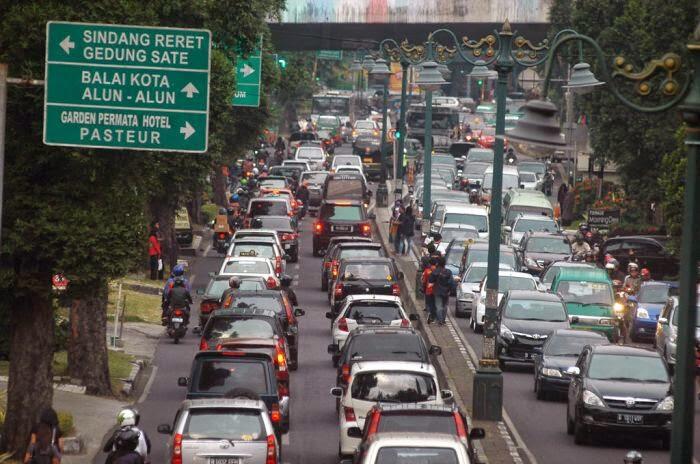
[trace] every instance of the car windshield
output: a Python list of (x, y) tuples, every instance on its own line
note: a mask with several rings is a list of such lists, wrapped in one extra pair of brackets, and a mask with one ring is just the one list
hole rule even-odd
[(362, 211), (360, 205), (346, 205), (324, 204), (320, 213), (320, 218), (327, 220), (333, 220), (358, 221), (362, 220)]
[(540, 232), (556, 232), (557, 228), (556, 224), (553, 220), (546, 218), (546, 220), (522, 219), (518, 220), (514, 225), (514, 232), (525, 232), (529, 231)]
[(289, 217), (270, 217), (262, 216), (259, 218), (262, 223), (262, 228), (269, 229), (273, 229), (279, 231), (285, 231), (292, 230)]
[(467, 163), (464, 168), (463, 177), (483, 177), (484, 171), (490, 166), (487, 164)]
[(326, 199), (333, 199), (356, 198), (362, 197), (364, 194), (364, 184), (361, 178), (355, 176), (351, 177), (347, 174), (342, 175), (345, 176), (349, 176), (343, 179), (333, 178), (328, 181), (326, 185)]
[(529, 252), (551, 254), (571, 254), (571, 249), (568, 240), (562, 237), (533, 237), (527, 241), (527, 251)]
[(262, 257), (271, 259), (275, 257), (274, 248), (273, 244), (269, 243), (235, 243), (232, 251), (231, 256), (238, 257), (240, 256), (245, 257)]
[(413, 361), (424, 360), (424, 352), (421, 346), (419, 335), (407, 334), (381, 333), (379, 334), (372, 333), (358, 335), (350, 339), (347, 349), (348, 358), (352, 360), (400, 360)]
[(447, 265), (459, 266), (461, 262), (464, 250), (464, 246), (458, 246), (454, 245), (447, 251), (446, 260)]
[(214, 340), (222, 338), (272, 338), (275, 334), (274, 328), (271, 321), (259, 318), (248, 318), (240, 316), (232, 317), (214, 317), (211, 323), (205, 326), (205, 332), (202, 336), (207, 340)]
[(401, 311), (397, 305), (393, 303), (382, 304), (375, 302), (360, 302), (352, 304), (345, 313), (345, 317), (355, 320), (361, 323), (365, 322), (372, 323), (388, 323), (392, 321), (402, 319)]
[(447, 229), (442, 229), (440, 233), (442, 237), (442, 241), (448, 242), (454, 239), (463, 240), (471, 238), (478, 238), (478, 234), (477, 230), (473, 229), (465, 229), (445, 228)]
[[(676, 326), (678, 325), (678, 316), (679, 312), (677, 309), (673, 311), (672, 322), (673, 325)], [(696, 323), (696, 327), (700, 327), (700, 303), (697, 307)], [(698, 298), (699, 302), (700, 300), (700, 295)]]
[(362, 257), (383, 257), (382, 248), (352, 248), (347, 248), (341, 249), (338, 256), (338, 260), (342, 259)]
[(317, 125), (318, 127), (329, 128), (334, 128), (339, 126), (340, 124), (337, 117), (320, 116), (317, 121)]
[(609, 344), (606, 338), (602, 336), (593, 337), (589, 336), (577, 336), (565, 335), (555, 335), (550, 338), (544, 350), (547, 355), (554, 356), (565, 356), (578, 357), (580, 354), (584, 346), (589, 345), (593, 346), (603, 344)]
[(597, 380), (615, 380), (645, 382), (661, 382), (665, 383), (669, 382), (668, 373), (661, 358), (657, 356), (640, 356), (616, 354), (593, 354), (588, 370), (588, 377)]
[(354, 124), (356, 129), (360, 129), (367, 130), (367, 129), (371, 130), (375, 129), (375, 125), (374, 122), (370, 121), (358, 121)]
[(267, 437), (263, 420), (259, 411), (247, 409), (217, 408), (193, 408), (188, 411), (187, 419), (182, 432), (184, 439), (197, 440), (229, 440), (249, 442), (254, 441), (265, 441)]
[(271, 270), (267, 261), (228, 261), (225, 266), (222, 274), (271, 274)]
[(312, 172), (314, 173), (304, 172), (301, 177), (301, 182), (307, 182), (312, 185), (323, 185), (328, 175), (328, 172)]
[[(488, 262), (488, 249), (478, 249), (476, 250), (470, 250), (468, 254), (467, 262), (466, 264), (468, 265), (475, 262)], [(516, 258), (514, 254), (509, 251), (501, 251), (499, 257), (499, 264), (507, 265), (511, 269), (515, 269), (516, 265)]]
[(444, 217), (444, 224), (461, 224), (470, 225), (476, 228), (477, 231), (483, 233), (488, 231), (488, 220), (486, 215), (458, 213), (446, 213)]
[(395, 464), (399, 463), (404, 464), (458, 464), (459, 460), (454, 450), (449, 448), (417, 447), (393, 447), (383, 446), (378, 452), (375, 464)]
[(432, 433), (444, 433), (453, 435), (457, 434), (456, 423), (453, 413), (431, 414), (426, 411), (421, 410), (419, 414), (409, 411), (404, 414), (391, 412), (382, 414), (378, 425), (377, 432), (412, 432), (423, 433), (428, 430)]
[(351, 387), (351, 394), (353, 399), (364, 401), (404, 403), (422, 402), (436, 399), (436, 386), (432, 376), (410, 372), (381, 371), (383, 372), (370, 372), (360, 373), (356, 375)]
[[(517, 189), (519, 186), (519, 178), (517, 175), (504, 173), (502, 177), (502, 188), (504, 192), (508, 189)], [(484, 179), (482, 186), (485, 189), (491, 189), (492, 187), (493, 176), (490, 172), (485, 174)]]
[(508, 291), (515, 290), (537, 290), (536, 282), (533, 278), (502, 275), (499, 275), (499, 293), (504, 293)]
[(392, 273), (390, 267), (386, 264), (366, 264), (349, 264), (344, 268), (343, 280), (352, 282), (352, 281), (361, 279), (368, 280), (379, 280), (392, 281)]
[(640, 303), (655, 304), (662, 304), (666, 302), (669, 296), (669, 286), (665, 285), (642, 285), (637, 298)]
[(521, 182), (527, 182), (529, 183), (538, 181), (536, 176), (535, 173), (528, 172), (524, 172), (524, 171), (519, 173), (519, 175)]
[(273, 215), (287, 215), (288, 212), (287, 203), (286, 201), (276, 201), (256, 200), (251, 202), (250, 209), (250, 215), (254, 217), (256, 216)]
[(242, 388), (251, 390), (256, 393), (263, 394), (267, 392), (267, 377), (265, 372), (266, 366), (264, 362), (251, 362), (247, 361), (230, 359), (231, 360), (207, 360), (201, 363), (195, 382), (193, 383), (196, 387), (195, 391), (200, 392), (223, 394), (235, 388)]
[(599, 304), (612, 306), (613, 302), (612, 289), (610, 284), (598, 282), (576, 281), (561, 281), (558, 286), (557, 291), (567, 303), (568, 302), (583, 304)]
[(487, 266), (481, 267), (470, 266), (465, 273), (463, 277), (462, 282), (469, 283), (476, 283), (481, 282), (487, 273)]
[(539, 163), (521, 162), (518, 165), (518, 169), (522, 175), (523, 172), (529, 172), (534, 173), (540, 175), (544, 175), (545, 171), (545, 167), (544, 164)]
[(494, 158), (494, 154), (493, 150), (473, 149), (469, 151), (467, 157), (467, 161), (485, 162), (489, 163), (493, 163)]
[(265, 296), (260, 296), (246, 295), (234, 299), (231, 305), (226, 309), (254, 309), (256, 308), (273, 310), (274, 312), (284, 314), (285, 308), (280, 298)]
[(288, 183), (283, 179), (270, 179), (262, 178), (259, 184), (261, 188), (268, 188), (277, 189), (286, 188)]
[(217, 299), (220, 298), (223, 293), (229, 286), (228, 279), (211, 279), (205, 293), (208, 297), (212, 297)]
[(310, 147), (302, 147), (297, 150), (296, 157), (297, 159), (302, 160), (310, 159), (311, 160), (322, 160), (324, 157), (323, 151), (324, 150)]
[(528, 320), (535, 320), (555, 322), (563, 322), (567, 320), (566, 312), (563, 303), (538, 300), (510, 300), (505, 309), (505, 317), (509, 319)]

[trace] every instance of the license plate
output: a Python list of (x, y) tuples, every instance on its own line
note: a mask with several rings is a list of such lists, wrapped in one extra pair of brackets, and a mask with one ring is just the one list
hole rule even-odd
[(181, 323), (185, 321), (181, 318), (172, 318), (172, 322), (175, 323)]
[(617, 421), (618, 423), (629, 424), (642, 424), (643, 422), (643, 416), (641, 415), (622, 414), (618, 414), (617, 417)]
[(240, 464), (240, 459), (235, 457), (211, 457), (213, 458), (209, 458), (208, 464)]
[(368, 163), (373, 163), (373, 158), (371, 157), (365, 157), (364, 159), (363, 157), (363, 162)]
[(291, 248), (291, 244), (285, 244), (283, 245), (285, 250), (287, 250)]
[(352, 227), (350, 226), (333, 226), (333, 231), (344, 232), (350, 232), (352, 229)]

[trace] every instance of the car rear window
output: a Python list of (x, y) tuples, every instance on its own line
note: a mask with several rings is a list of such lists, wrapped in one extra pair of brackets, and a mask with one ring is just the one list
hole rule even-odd
[(409, 412), (402, 414), (392, 413), (382, 415), (376, 432), (416, 432), (423, 433), (428, 430), (432, 433), (444, 433), (452, 435), (457, 435), (456, 421), (453, 414), (427, 414), (424, 412), (413, 414)]
[(276, 201), (256, 200), (251, 202), (250, 208), (250, 212), (251, 216), (278, 215), (286, 215), (288, 212), (287, 205), (286, 201)]
[(270, 217), (262, 216), (259, 218), (262, 223), (262, 228), (278, 230), (292, 230), (289, 217)]
[(409, 334), (381, 333), (382, 334), (371, 333), (367, 334), (358, 335), (352, 338), (348, 348), (349, 359), (354, 360), (360, 360), (364, 359), (373, 360), (396, 360), (417, 361), (424, 360), (425, 356), (421, 344), (419, 335)]
[(353, 399), (364, 401), (378, 401), (407, 403), (412, 402), (422, 402), (436, 399), (436, 386), (432, 376), (411, 372), (387, 371), (358, 373), (355, 377), (351, 387), (351, 394)]
[(306, 172), (308, 173), (303, 173), (301, 179), (303, 183), (305, 181), (312, 185), (323, 185), (328, 175), (328, 172), (318, 172), (310, 173)]
[(361, 279), (370, 280), (370, 279), (377, 280), (383, 280), (392, 281), (392, 273), (390, 267), (386, 264), (370, 264), (366, 263), (364, 264), (349, 264), (345, 267), (343, 275), (343, 280), (352, 282), (352, 281)]
[(272, 338), (275, 334), (272, 322), (264, 319), (254, 318), (215, 316), (210, 323), (205, 326), (205, 332), (203, 336), (205, 340), (214, 340), (222, 338)]
[(277, 313), (283, 312), (284, 308), (280, 299), (273, 297), (245, 295), (233, 300), (233, 304), (228, 309), (233, 309), (237, 308), (242, 309), (267, 309), (275, 311)]
[[(467, 261), (467, 265), (476, 262), (488, 262), (488, 250), (482, 249), (476, 250), (470, 250), (468, 254)], [(501, 251), (499, 257), (499, 264), (503, 264), (508, 266), (512, 269), (515, 269), (516, 261), (515, 255), (511, 252), (505, 251)]]
[(398, 463), (405, 464), (458, 464), (458, 458), (454, 450), (449, 448), (440, 448), (418, 447), (414, 448), (408, 447), (381, 447), (378, 453), (375, 464), (394, 464)]
[(267, 274), (272, 273), (267, 261), (228, 261), (225, 266), (222, 274)]
[(326, 185), (326, 199), (339, 199), (360, 197), (364, 195), (364, 185), (362, 180), (358, 177), (349, 177), (346, 173), (344, 176), (348, 176), (347, 178), (338, 178), (336, 177), (329, 180)]
[(188, 417), (183, 429), (183, 439), (202, 440), (211, 439), (215, 440), (256, 441), (266, 441), (265, 426), (259, 411), (247, 409), (219, 408), (194, 408), (189, 410)]
[(361, 323), (388, 323), (392, 321), (402, 319), (401, 311), (396, 304), (389, 303), (383, 304), (375, 302), (358, 302), (349, 307), (345, 313), (345, 317), (355, 320)]
[(212, 297), (216, 298), (220, 298), (223, 293), (229, 286), (228, 279), (222, 280), (214, 280), (213, 278), (210, 282), (205, 292), (206, 295)]
[(444, 224), (459, 224), (470, 225), (476, 228), (478, 232), (487, 232), (488, 230), (487, 215), (481, 215), (457, 213), (446, 213), (444, 217)]
[(360, 205), (346, 205), (324, 204), (320, 213), (320, 217), (325, 220), (337, 220), (358, 221), (362, 220), (362, 211)]
[(223, 394), (235, 388), (242, 388), (249, 389), (259, 394), (263, 394), (267, 392), (268, 388), (267, 384), (266, 365), (265, 361), (248, 361), (241, 359), (234, 359), (220, 360), (206, 360), (202, 362), (199, 368), (196, 381), (194, 383), (197, 392)]
[(235, 257), (261, 257), (271, 259), (275, 257), (274, 246), (270, 243), (235, 243), (231, 255)]
[(239, 291), (253, 291), (264, 290), (267, 288), (265, 284), (259, 280), (247, 279), (241, 279), (240, 284)]
[(260, 182), (260, 187), (263, 188), (270, 188), (277, 189), (286, 188), (287, 184), (285, 180), (283, 179), (262, 179)]
[(308, 159), (313, 160), (323, 160), (324, 156), (323, 150), (319, 148), (307, 147), (309, 148), (303, 147), (299, 148), (296, 154), (296, 158), (300, 160), (304, 160)]
[(383, 252), (381, 248), (349, 248), (347, 249), (341, 249), (338, 256), (338, 259), (354, 258), (359, 257), (384, 257)]

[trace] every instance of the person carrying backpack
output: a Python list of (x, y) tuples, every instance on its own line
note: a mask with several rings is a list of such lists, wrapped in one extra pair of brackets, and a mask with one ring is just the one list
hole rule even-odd
[(436, 312), (436, 318), (439, 325), (445, 325), (449, 296), (452, 290), (456, 288), (456, 283), (451, 271), (445, 267), (446, 263), (445, 257), (441, 256), (437, 259), (437, 268), (431, 274), (428, 281), (434, 284), (434, 288)]
[(61, 460), (61, 455), (57, 446), (53, 443), (56, 439), (56, 429), (43, 422), (40, 422), (35, 428), (36, 432), (31, 435), (35, 437), (36, 441), (31, 442), (25, 455), (24, 464), (60, 464)]

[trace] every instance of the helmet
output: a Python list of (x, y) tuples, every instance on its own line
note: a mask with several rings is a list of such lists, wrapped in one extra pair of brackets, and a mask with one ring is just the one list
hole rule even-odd
[(248, 184), (248, 179), (246, 178), (244, 178), (240, 180), (240, 185), (244, 186)]
[(583, 235), (580, 231), (575, 234), (575, 238), (576, 242), (580, 242), (583, 241)]
[(254, 218), (251, 222), (251, 228), (262, 228), (263, 224), (261, 219), (259, 218)]
[(286, 287), (292, 286), (291, 285), (294, 279), (290, 276), (285, 274), (286, 275), (282, 275), (280, 279), (281, 286)]
[(253, 168), (252, 173), (253, 171), (253, 175), (259, 175), (259, 171), (257, 167)]
[(641, 271), (641, 275), (642, 277), (647, 279), (651, 277), (649, 269), (645, 268), (642, 268)]
[(239, 200), (239, 196), (238, 193), (235, 194), (231, 196), (231, 201), (236, 202), (240, 201)]
[(230, 278), (228, 282), (230, 288), (234, 288), (236, 289), (240, 287), (241, 280), (239, 277), (235, 276), (234, 276)]
[(605, 265), (606, 270), (607, 270), (611, 271), (615, 269), (615, 264), (614, 264), (611, 262), (607, 262)]
[(181, 276), (177, 276), (174, 280), (174, 286), (184, 286), (184, 280)]
[(268, 167), (269, 166), (265, 165), (262, 167), (262, 171), (266, 173), (267, 171), (268, 173)]
[(220, 215), (226, 215), (227, 213), (227, 212), (226, 208), (219, 208), (218, 213)]
[(125, 429), (120, 430), (115, 441), (115, 445), (117, 450), (133, 451), (138, 447), (140, 434), (139, 432), (129, 427)]
[(627, 268), (628, 272), (630, 272), (633, 270), (639, 271), (639, 267), (637, 263), (631, 262), (629, 262)]
[(137, 415), (134, 410), (129, 408), (125, 408), (120, 411), (117, 416), (117, 422), (118, 426), (122, 427), (127, 426), (135, 426), (137, 422)]
[[(175, 277), (182, 276), (184, 275), (184, 267), (182, 264), (178, 264), (175, 266), (174, 267), (172, 272)], [(224, 208), (224, 213), (221, 214), (226, 214), (225, 210)]]

